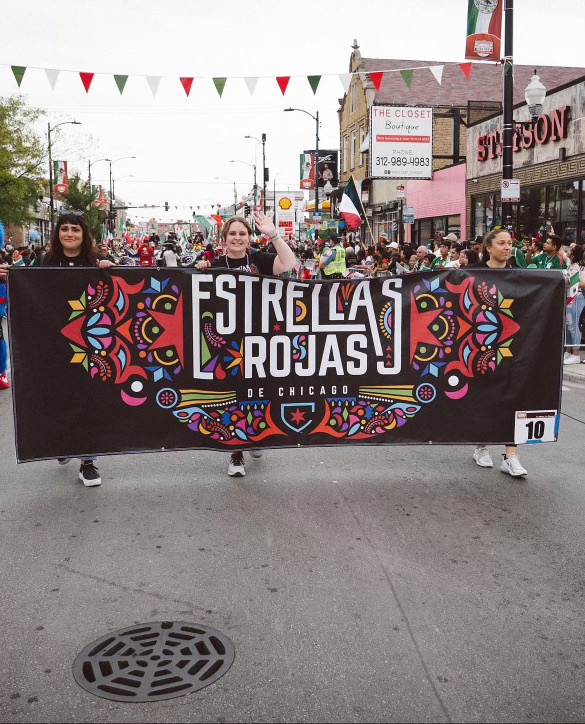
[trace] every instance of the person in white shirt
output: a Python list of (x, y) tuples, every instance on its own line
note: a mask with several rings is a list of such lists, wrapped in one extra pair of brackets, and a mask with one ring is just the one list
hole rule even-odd
[(164, 251), (162, 256), (167, 267), (177, 267), (179, 263), (179, 257), (177, 253), (173, 244), (167, 244)]

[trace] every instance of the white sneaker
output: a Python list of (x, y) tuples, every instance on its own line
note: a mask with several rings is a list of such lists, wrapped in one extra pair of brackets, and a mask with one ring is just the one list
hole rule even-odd
[(263, 453), (261, 449), (251, 449), (249, 452), (251, 457), (257, 459), (261, 458)]
[(565, 351), (563, 359), (565, 360), (569, 357), (573, 355), (570, 354), (572, 353), (566, 352)]
[(475, 461), (478, 466), (483, 467), (493, 467), (493, 461), (490, 454), (489, 449), (485, 446), (477, 446), (474, 452), (473, 456)]
[(517, 455), (515, 454), (503, 459), (500, 468), (501, 471), (510, 475), (514, 477), (519, 477), (527, 474), (527, 470), (523, 467)]
[(242, 452), (231, 453), (230, 462), (228, 468), (228, 475), (234, 477), (244, 477), (246, 473), (244, 465), (244, 457)]
[(579, 355), (572, 355), (572, 354), (567, 357), (564, 360), (563, 364), (566, 365), (578, 364), (581, 362), (580, 357)]

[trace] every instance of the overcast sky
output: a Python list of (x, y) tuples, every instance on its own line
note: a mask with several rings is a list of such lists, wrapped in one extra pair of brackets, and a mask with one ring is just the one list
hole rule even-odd
[[(253, 184), (253, 169), (245, 164), (256, 164), (261, 185), (262, 147), (243, 136), (267, 134), (266, 163), (270, 170), (270, 190), (276, 174), (276, 191), (298, 189), (299, 152), (315, 147), (315, 122), (307, 114), (282, 112), (289, 105), (321, 116), (320, 148), (339, 148), (338, 100), (344, 93), (337, 74), (348, 72), (352, 41), (357, 38), (363, 57), (464, 62), (467, 0), (337, 0), (333, 2), (260, 0), (249, 3), (226, 0), (1, 0), (0, 47), (0, 96), (19, 92), (10, 65), (28, 66), (20, 91), (29, 103), (47, 112), (38, 130), (46, 135), (47, 123), (80, 120), (81, 126), (64, 126), (54, 133), (54, 158), (66, 160), (86, 178), (88, 160), (137, 156), (113, 164), (116, 195), (133, 204), (161, 205), (168, 200), (172, 211), (134, 212), (132, 218), (187, 219), (190, 205), (200, 213), (211, 213), (211, 203), (231, 204), (235, 181), (239, 199)], [(514, 0), (514, 59), (517, 64), (584, 66), (583, 33), (585, 26), (585, 0)], [(109, 164), (101, 161), (92, 167), (92, 182), (108, 185)], [(97, 73), (87, 95), (77, 72)], [(112, 74), (130, 75), (124, 93), (120, 95)], [(153, 98), (146, 76), (162, 76), (157, 95)], [(283, 97), (274, 77), (293, 75)], [(53, 91), (44, 68), (62, 70)], [(221, 99), (216, 91), (212, 77), (228, 77)], [(188, 98), (178, 77), (196, 76)], [(315, 96), (305, 76), (323, 75)], [(245, 77), (260, 77), (253, 96), (246, 87)]]

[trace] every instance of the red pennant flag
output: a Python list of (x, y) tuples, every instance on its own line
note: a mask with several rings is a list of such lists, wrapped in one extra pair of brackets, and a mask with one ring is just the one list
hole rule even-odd
[(79, 74), (87, 94), (92, 83), (95, 73), (80, 72)]
[(182, 84), (187, 96), (189, 96), (194, 78), (195, 77), (180, 77), (181, 84)]
[(374, 72), (370, 73), (370, 77), (375, 87), (376, 91), (379, 91), (384, 75), (384, 74), (383, 70), (379, 72)]
[(290, 80), (290, 76), (286, 76), (284, 77), (277, 77), (276, 79), (279, 86), (283, 95), (285, 94), (288, 84)]
[(469, 79), (471, 74), (472, 67), (472, 63), (467, 63), (463, 64), (459, 64), (462, 71), (467, 79)]

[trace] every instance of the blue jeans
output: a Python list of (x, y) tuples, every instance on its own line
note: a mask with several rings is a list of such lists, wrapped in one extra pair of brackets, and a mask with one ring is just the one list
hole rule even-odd
[(566, 347), (577, 348), (581, 346), (581, 331), (579, 328), (579, 320), (582, 312), (585, 307), (585, 295), (580, 291), (572, 303), (566, 309)]

